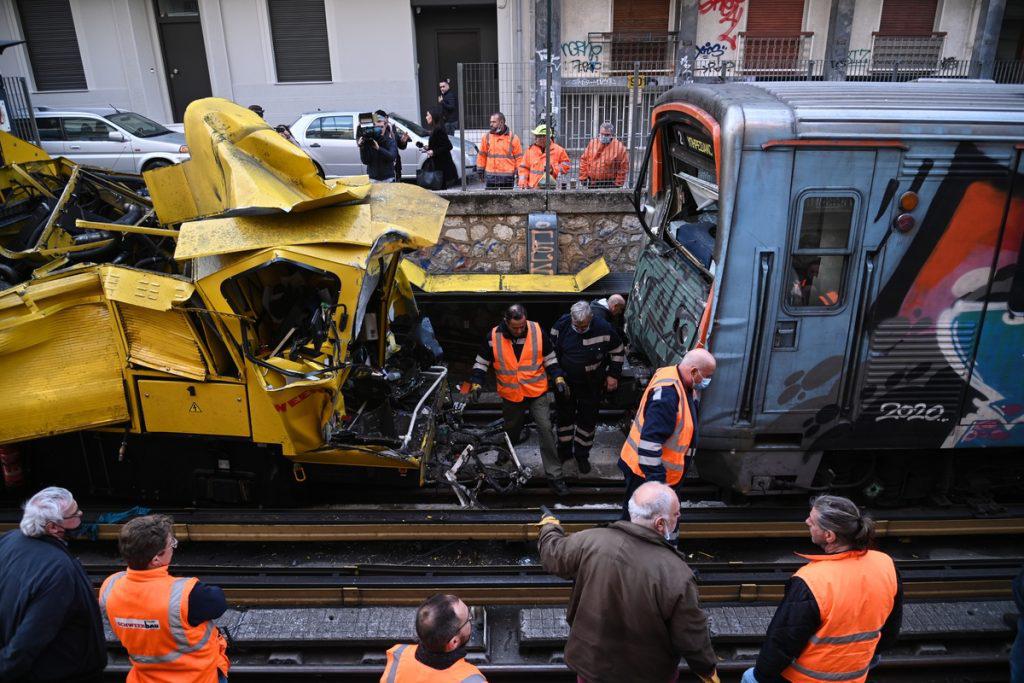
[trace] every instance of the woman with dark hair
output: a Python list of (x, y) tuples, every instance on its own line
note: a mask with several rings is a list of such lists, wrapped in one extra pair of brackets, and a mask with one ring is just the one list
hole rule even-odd
[(431, 107), (426, 113), (425, 117), (426, 125), (431, 130), (427, 146), (422, 150), (433, 163), (434, 169), (443, 173), (444, 183), (443, 187), (447, 187), (458, 179), (458, 173), (451, 154), (453, 147), (444, 125), (444, 117), (440, 107)]

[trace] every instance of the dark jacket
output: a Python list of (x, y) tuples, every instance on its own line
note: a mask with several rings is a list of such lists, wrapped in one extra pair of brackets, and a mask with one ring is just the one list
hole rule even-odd
[(431, 159), (435, 170), (443, 171), (445, 188), (459, 177), (451, 152), (453, 146), (444, 128), (436, 127), (431, 132), (428, 142), (427, 149), (433, 152)]
[(556, 322), (550, 332), (553, 347), (561, 369), (565, 372), (567, 378), (575, 385), (587, 385), (595, 388), (600, 386), (608, 375), (618, 380), (621, 374), (625, 351), (619, 336), (610, 324), (594, 316), (586, 332), (580, 333), (572, 326), (571, 314), (564, 314)]
[(369, 140), (360, 146), (360, 158), (362, 163), (367, 166), (367, 173), (372, 180), (387, 180), (395, 177), (395, 161), (398, 154), (395, 139), (389, 135), (381, 135), (378, 141), (379, 149), (375, 147)]
[[(807, 645), (811, 637), (821, 626), (819, 607), (809, 587), (801, 578), (794, 576), (787, 582), (783, 599), (776, 610), (768, 629), (755, 668), (755, 677), (759, 683), (785, 683), (782, 673), (800, 654)], [(887, 649), (896, 643), (902, 620), (902, 583), (897, 570), (897, 591), (892, 611), (883, 626), (877, 650)]]
[[(491, 330), (488, 330), (487, 334), (478, 351), (471, 374), (471, 383), (483, 385), (486, 379), (488, 369), (494, 361), (494, 351), (491, 345)], [(564, 374), (558, 365), (557, 359), (552, 349), (550, 339), (541, 326), (542, 339), (542, 353), (544, 365), (550, 382), (554, 382), (555, 378)], [(526, 335), (517, 338), (512, 335), (503, 319), (499, 324), (499, 333), (511, 341), (517, 358), (520, 358), (525, 347)]]
[(698, 603), (698, 591), (693, 574), (681, 555), (654, 531), (630, 522), (618, 521), (605, 528), (590, 529), (566, 536), (560, 526), (551, 524), (542, 527), (538, 543), (540, 556), (545, 569), (563, 578), (575, 580), (567, 614), (571, 630), (565, 650), (565, 662), (589, 683), (658, 683), (671, 681), (682, 656), (696, 674), (706, 676), (716, 668), (716, 658), (711, 643), (706, 616)]
[(441, 96), (440, 104), (445, 121), (457, 128), (459, 121), (459, 110), (457, 97), (453, 89), (449, 88), (448, 92)]
[(70, 553), (63, 542), (50, 536), (38, 538), (27, 537), (19, 530), (12, 530), (0, 539), (0, 681), (11, 683), (19, 681), (46, 682), (50, 681), (79, 682), (98, 680), (106, 664), (106, 647), (98, 603), (89, 579), (81, 565)]

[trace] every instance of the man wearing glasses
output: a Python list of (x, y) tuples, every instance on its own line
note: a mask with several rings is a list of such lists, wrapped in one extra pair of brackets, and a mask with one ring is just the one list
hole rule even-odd
[(133, 519), (124, 525), (119, 538), (119, 549), (128, 566), (127, 571), (117, 573), (107, 578), (100, 589), (100, 605), (113, 631), (127, 651), (133, 667), (128, 679), (134, 683), (155, 683), (168, 680), (185, 680), (196, 683), (215, 683), (227, 681), (229, 661), (226, 655), (226, 642), (212, 620), (221, 616), (227, 607), (223, 592), (219, 587), (203, 584), (196, 578), (172, 577), (167, 571), (178, 543), (173, 534), (173, 520), (165, 515), (150, 515)]
[(60, 487), (49, 487), (32, 496), (25, 505), (20, 528), (0, 536), (0, 682), (29, 682), (66, 681), (77, 683), (100, 683), (106, 662), (106, 651), (100, 614), (88, 577), (79, 562), (67, 550), (67, 537), (80, 527), (82, 513), (70, 492)]
[(455, 595), (437, 594), (423, 602), (417, 610), (416, 627), (419, 644), (398, 644), (387, 650), (387, 664), (380, 683), (410, 683), (424, 681), (435, 683), (486, 683), (486, 679), (476, 667), (465, 660), (466, 646), (472, 635), (472, 617), (468, 606)]

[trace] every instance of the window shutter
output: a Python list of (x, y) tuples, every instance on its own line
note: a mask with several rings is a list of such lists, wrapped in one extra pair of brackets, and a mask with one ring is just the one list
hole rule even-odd
[(613, 32), (651, 32), (662, 34), (669, 32), (669, 0), (614, 0), (613, 5)]
[(332, 80), (324, 0), (268, 0), (268, 5), (278, 82), (327, 81)]
[(17, 4), (23, 33), (25, 38), (36, 88), (40, 91), (85, 90), (87, 86), (69, 0), (18, 0)]
[(884, 0), (878, 33), (885, 35), (899, 35), (903, 36), (920, 35), (929, 35), (933, 34), (937, 4), (937, 0)]
[(799, 35), (802, 30), (804, 0), (750, 0), (747, 10), (747, 22), (745, 32), (748, 36), (765, 37), (787, 37)]

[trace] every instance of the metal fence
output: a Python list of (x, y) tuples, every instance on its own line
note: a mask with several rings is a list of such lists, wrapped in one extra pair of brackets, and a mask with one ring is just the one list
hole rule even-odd
[(40, 144), (39, 135), (31, 102), (28, 86), (25, 77), (3, 77), (0, 97), (3, 101), (6, 109), (6, 114), (9, 118), (11, 133), (17, 137), (37, 145)]
[[(733, 81), (822, 81), (826, 80), (903, 82), (923, 78), (971, 78), (979, 71), (970, 61), (938, 57), (934, 40), (927, 36), (915, 42), (889, 40), (879, 51), (863, 50), (850, 51), (843, 59), (809, 59), (810, 35), (785, 38), (752, 38), (741, 34), (736, 59), (724, 59), (710, 53), (679, 61), (680, 73), (674, 74), (676, 42), (674, 34), (650, 40), (645, 48), (640, 36), (613, 34), (590, 34), (587, 41), (563, 44), (555, 66), (558, 77), (553, 79), (552, 119), (555, 123), (555, 141), (566, 149), (571, 161), (571, 170), (558, 179), (557, 189), (578, 189), (580, 159), (589, 142), (597, 137), (600, 125), (606, 121), (614, 125), (615, 135), (627, 148), (630, 162), (625, 187), (632, 186), (646, 146), (651, 113), (658, 98), (678, 81), (724, 82)], [(524, 152), (533, 141), (532, 129), (544, 120), (547, 64), (525, 63), (460, 64), (458, 84), (462, 127), (458, 132), (468, 144), (462, 146), (471, 153), (487, 131), (490, 114), (504, 112), (509, 127), (521, 140)], [(1024, 83), (1024, 61), (996, 62), (993, 77), (997, 83)], [(628, 68), (619, 59), (628, 54), (645, 58)], [(478, 190), (482, 183), (470, 177), (463, 187)], [(594, 65), (582, 69), (576, 62)]]

